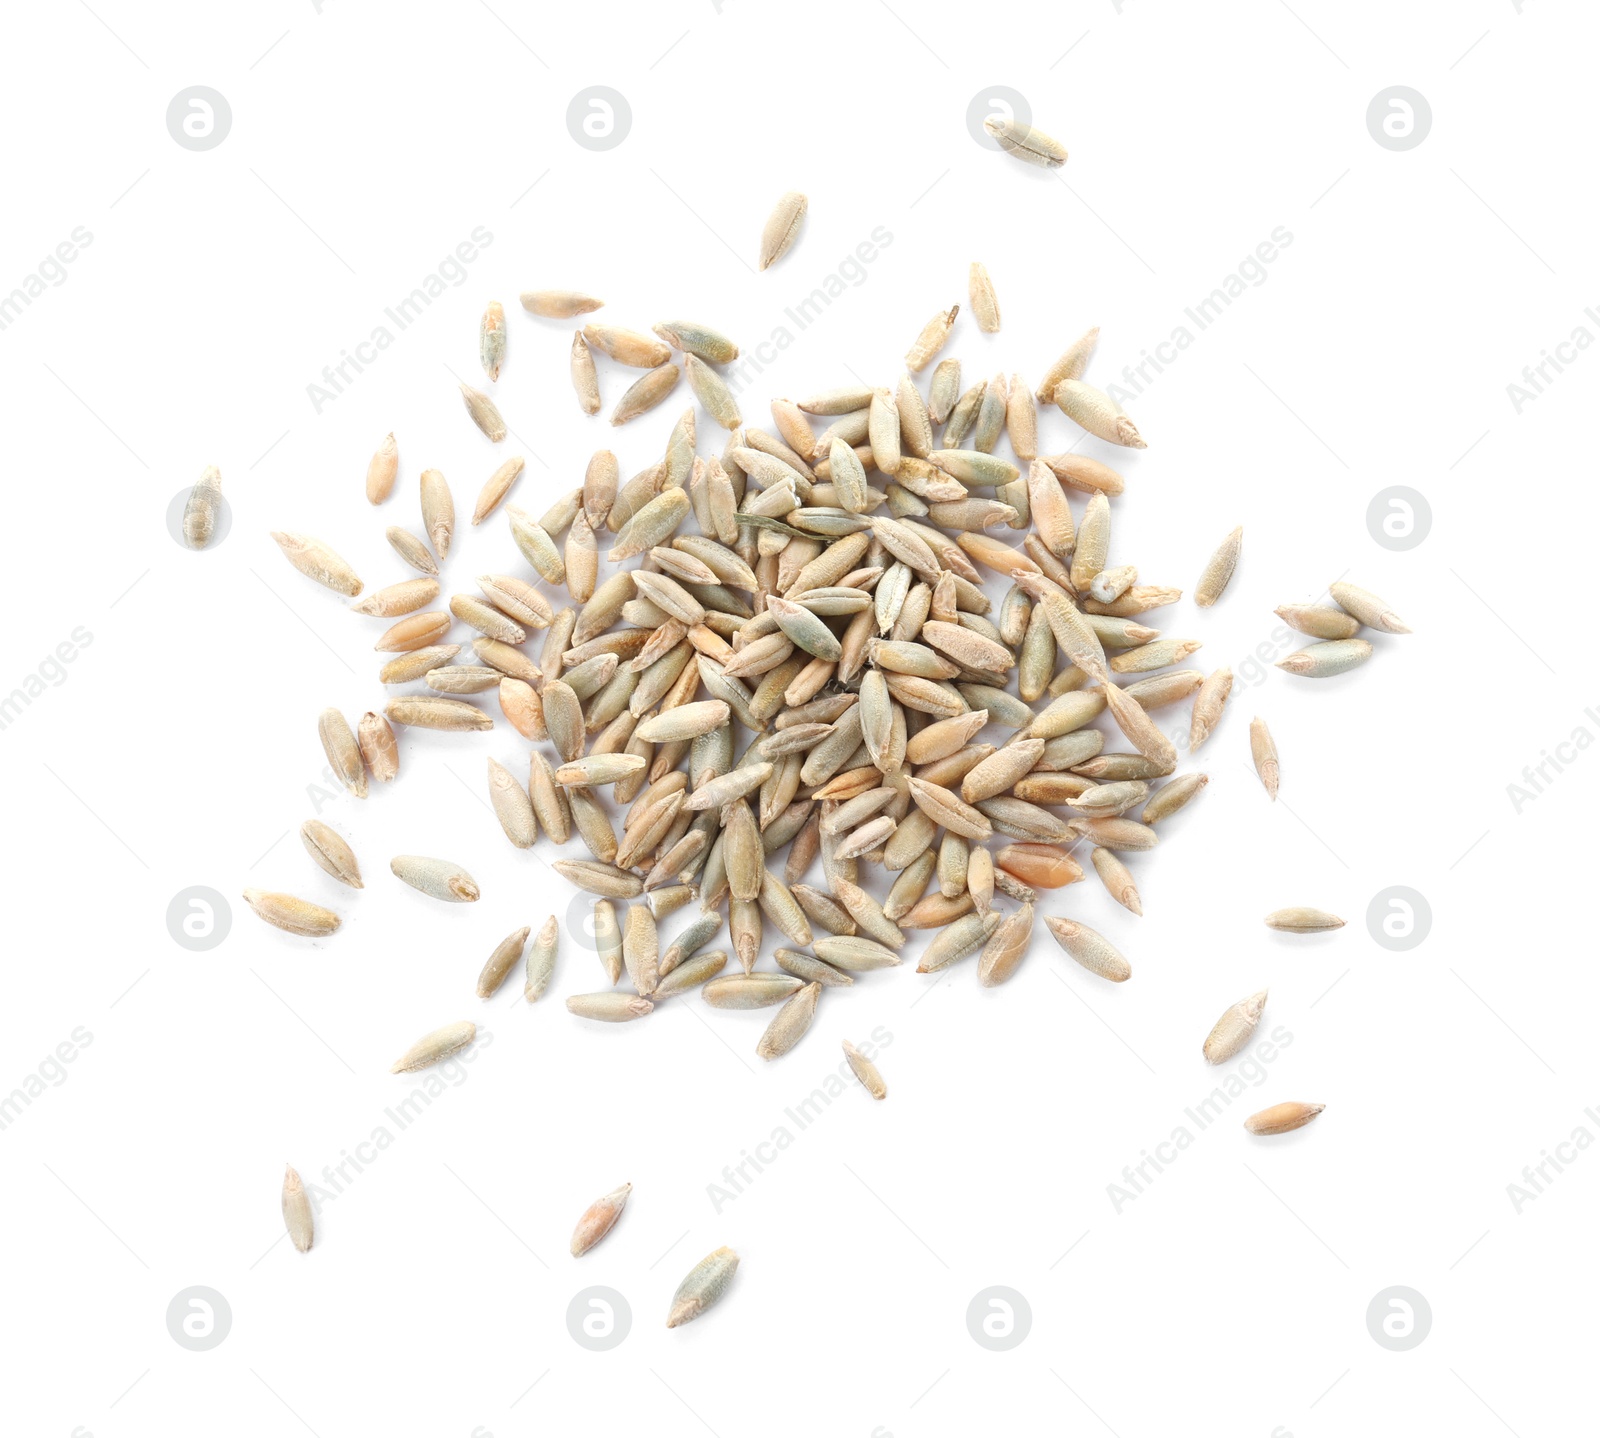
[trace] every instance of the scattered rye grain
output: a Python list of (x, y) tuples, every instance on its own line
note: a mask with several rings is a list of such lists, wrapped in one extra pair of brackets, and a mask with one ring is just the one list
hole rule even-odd
[(1249, 1042), (1262, 1015), (1268, 996), (1268, 991), (1264, 989), (1234, 1004), (1222, 1014), (1204, 1041), (1203, 1054), (1208, 1063), (1221, 1064), (1236, 1056)]
[(193, 487), (186, 501), (182, 519), (182, 528), (185, 542), (191, 549), (204, 549), (213, 537), (222, 506), (221, 473), (216, 466), (208, 466)]
[(653, 1011), (654, 1003), (619, 990), (609, 990), (591, 994), (569, 996), (565, 1001), (567, 1009), (576, 1016), (604, 1022), (627, 1022), (647, 1015)]
[(756, 1051), (759, 1057), (768, 1061), (786, 1054), (796, 1045), (809, 1029), (815, 1017), (822, 985), (814, 982), (807, 984), (785, 1002), (759, 1039)]
[(797, 241), (808, 207), (807, 196), (791, 190), (780, 197), (765, 223), (761, 235), (759, 258), (759, 269), (763, 271), (785, 256)]
[(573, 1257), (581, 1257), (602, 1240), (616, 1224), (622, 1214), (632, 1187), (631, 1183), (627, 1183), (596, 1200), (581, 1216), (576, 1226), (571, 1240), (570, 1251)]
[(471, 1044), (476, 1036), (476, 1025), (470, 1021), (460, 1021), (443, 1026), (429, 1033), (415, 1043), (395, 1062), (390, 1071), (396, 1074), (416, 1071), (430, 1067)]
[(244, 899), (258, 916), (270, 924), (291, 933), (306, 937), (323, 937), (336, 932), (340, 926), (340, 917), (332, 911), (289, 894), (247, 888), (243, 892)]
[(1232, 577), (1239, 557), (1242, 540), (1242, 527), (1238, 527), (1229, 534), (1208, 561), (1196, 585), (1194, 597), (1196, 605), (1209, 608), (1218, 601)]
[(1285, 932), (1302, 933), (1324, 932), (1342, 928), (1346, 921), (1332, 914), (1315, 908), (1303, 906), (1292, 906), (1269, 913), (1265, 920), (1268, 927)]
[(842, 1049), (851, 1070), (873, 1099), (882, 1101), (886, 1096), (886, 1086), (875, 1064), (848, 1040), (842, 1040)]
[(1277, 748), (1264, 719), (1257, 715), (1250, 724), (1250, 745), (1253, 762), (1257, 773), (1270, 798), (1275, 801), (1279, 791), (1279, 761)]
[(358, 723), (357, 740), (363, 760), (373, 777), (381, 783), (391, 782), (397, 777), (399, 768), (398, 741), (387, 718), (368, 710)]
[(1098, 932), (1078, 922), (1058, 917), (1046, 917), (1046, 925), (1064, 952), (1090, 972), (1114, 982), (1125, 982), (1131, 975), (1131, 966), (1116, 948)]
[(1286, 1101), (1268, 1107), (1246, 1119), (1244, 1125), (1250, 1134), (1261, 1136), (1283, 1134), (1297, 1129), (1309, 1123), (1326, 1108), (1323, 1104), (1298, 1101)]
[(494, 995), (521, 959), (531, 929), (526, 926), (509, 935), (498, 944), (487, 960), (477, 979), (476, 993), (479, 998), (487, 999)]
[(308, 536), (282, 531), (272, 531), (272, 537), (291, 564), (304, 575), (327, 588), (350, 598), (362, 593), (362, 582), (347, 562), (324, 543)]
[(503, 441), (508, 431), (505, 423), (493, 401), (485, 394), (462, 383), (460, 388), (466, 410), (474, 423), (491, 442)]
[(699, 1317), (723, 1298), (739, 1263), (738, 1255), (730, 1248), (722, 1246), (700, 1261), (680, 1283), (673, 1297), (667, 1321), (667, 1328), (674, 1328)]
[(405, 883), (432, 898), (451, 903), (474, 902), (481, 896), (478, 885), (471, 875), (453, 861), (426, 856), (400, 855), (391, 860), (391, 871)]
[(359, 889), (364, 887), (355, 855), (347, 841), (323, 821), (311, 818), (301, 825), (300, 834), (303, 845), (313, 860), (322, 870), (349, 887)]
[(1013, 119), (990, 117), (984, 121), (984, 128), (1004, 152), (1031, 165), (1046, 168), (1058, 168), (1065, 164), (1068, 157), (1065, 147), (1041, 130)]
[(559, 929), (557, 919), (552, 916), (547, 919), (528, 949), (525, 970), (524, 999), (529, 1003), (537, 1002), (546, 991), (553, 975), (558, 946)]
[(281, 1209), (286, 1229), (295, 1248), (302, 1253), (310, 1251), (314, 1241), (314, 1222), (312, 1205), (299, 1174), (292, 1166), (286, 1166), (281, 1195)]

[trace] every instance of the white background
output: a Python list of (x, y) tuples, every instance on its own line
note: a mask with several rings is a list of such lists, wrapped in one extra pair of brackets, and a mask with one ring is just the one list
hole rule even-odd
[[(1599, 1156), (1584, 1152), (1518, 1213), (1506, 1187), (1579, 1125), (1598, 1135), (1592, 937), (1571, 913), (1592, 883), (1594, 759), (1582, 755), (1519, 812), (1506, 790), (1600, 700), (1579, 636), (1595, 520), (1587, 353), (1518, 414), (1505, 389), (1595, 303), (1591, 19), (1574, 3), (1025, 5), (668, 3), (628, 7), (94, 4), (14, 9), (1, 108), (10, 138), (0, 294), (82, 225), (93, 241), (0, 336), (11, 617), (2, 692), (23, 684), (79, 625), (93, 640), (0, 735), (11, 835), (0, 1093), (20, 1085), (80, 1026), (93, 1040), (0, 1135), (7, 1226), (4, 1430), (21, 1434), (505, 1435), (635, 1428), (663, 1434), (1273, 1433), (1566, 1432), (1585, 1423)], [(630, 476), (654, 461), (689, 392), (621, 430), (579, 414), (565, 377), (569, 331), (515, 304), (528, 287), (596, 290), (612, 323), (702, 318), (751, 348), (880, 225), (893, 242), (744, 395), (745, 414), (859, 374), (892, 385), (908, 343), (938, 306), (964, 305), (952, 346), (968, 382), (1002, 367), (1031, 379), (1090, 323), (1104, 328), (1089, 380), (1109, 385), (1281, 225), (1293, 244), (1130, 408), (1151, 443), (1140, 455), (1082, 443), (1126, 473), (1112, 555), (1188, 592), (1214, 543), (1242, 522), (1245, 557), (1222, 605), (1154, 616), (1240, 676), (1226, 721), (1200, 756), (1211, 786), (1134, 867), (1148, 917), (1118, 910), (1092, 877), (1040, 904), (1100, 928), (1131, 957), (1133, 981), (1114, 988), (1078, 969), (1045, 937), (1008, 987), (979, 991), (971, 961), (932, 985), (907, 966), (825, 994), (813, 1032), (779, 1063), (753, 1055), (766, 1014), (722, 1014), (686, 998), (616, 1029), (571, 1018), (563, 997), (599, 986), (596, 960), (566, 939), (548, 1000), (473, 999), (474, 975), (500, 936), (573, 902), (539, 851), (512, 851), (483, 804), (486, 755), (526, 769), (518, 736), (403, 733), (401, 780), (365, 801), (322, 796), (316, 713), (379, 708), (377, 631), (283, 562), (269, 529), (318, 534), (375, 586), (406, 577), (381, 531), (418, 524), (416, 475), (440, 467), (462, 516), (445, 592), (521, 565), (503, 519), (466, 524), (479, 484), (508, 452), (529, 456), (514, 499), (537, 513), (607, 444)], [(421, 1032), (467, 1016), (494, 1034), (453, 1087), (322, 1210), (309, 1256), (283, 1241), (277, 1191), (286, 1159), (314, 1182), (413, 1088), (387, 1066)], [(1285, 654), (1273, 607), (1316, 598), (1341, 573), (1385, 596), (1414, 628), (1349, 677), (1315, 685), (1248, 661)], [(1107, 1190), (1213, 1089), (1199, 1042), (1225, 1006), (1269, 986), (1263, 1030), (1293, 1035), (1251, 1090), (1120, 1213)], [(465, 277), (319, 414), (306, 389), (480, 225), (493, 236)], [(1058, 175), (1030, 170), (973, 142), (968, 103), (1010, 86), (1072, 154)], [(512, 332), (498, 400), (515, 434), (492, 447), (464, 416), (452, 374), (477, 382), (476, 321), (497, 296)], [(889, 1031), (882, 1105), (853, 1088), (802, 1133), (787, 1116), (874, 1027)], [(164, 513), (207, 463), (222, 468), (233, 530), (201, 555), (174, 545)], [(245, 884), (298, 891), (346, 915), (336, 938), (311, 944), (263, 926), (236, 897)], [(678, 1278), (721, 1243), (744, 1259), (723, 1306), (685, 1329), (662, 1326)], [(397, 852), (450, 855), (480, 879), (480, 904), (446, 909), (388, 875)], [(633, 1331), (615, 1351), (588, 1353), (567, 1335), (567, 1303), (596, 1283), (626, 1295)], [(1367, 1332), (1368, 1302), (1394, 1284), (1425, 1295), (1433, 1327), (1411, 1352), (1386, 1352)], [(312, 868), (293, 832), (318, 806), (359, 853), (369, 886), (346, 892)], [(229, 896), (228, 940), (193, 954), (168, 937), (167, 904), (194, 884)], [(166, 106), (193, 84), (226, 95), (232, 130), (204, 154), (173, 142)], [(627, 97), (632, 130), (604, 154), (574, 143), (566, 107), (591, 84)], [(1432, 931), (1404, 954), (1373, 942), (1367, 905), (1393, 884), (1427, 897)], [(966, 1306), (993, 1284), (1026, 1297), (1032, 1330), (1003, 1354), (973, 1342)], [(226, 1296), (232, 1329), (207, 1353), (173, 1342), (166, 1308), (192, 1284)], [(1395, 483), (1427, 496), (1432, 530), (1405, 553), (1374, 541), (1367, 506)], [(1374, 142), (1367, 105), (1394, 84), (1428, 98), (1432, 131), (1404, 153)], [(787, 188), (812, 197), (803, 237), (779, 267), (753, 272), (761, 221)], [(581, 1262), (565, 1250), (577, 1214), (623, 1180), (636, 1186), (619, 1228)], [(707, 1187), (780, 1125), (795, 1142), (719, 1213)], [(1294, 1137), (1249, 1139), (1243, 1114), (1289, 1096), (1329, 1105)], [(1270, 934), (1260, 916), (1292, 902), (1334, 909), (1349, 926), (1313, 940)], [(1248, 767), (1247, 725), (1262, 713), (1282, 751), (1282, 801), (1271, 805)], [(367, 455), (392, 428), (403, 460), (396, 497), (375, 513), (361, 493)], [(981, 336), (964, 308), (970, 259), (993, 273), (1005, 327)], [(632, 375), (601, 360), (607, 412)], [(1052, 411), (1043, 448), (1080, 438)]]

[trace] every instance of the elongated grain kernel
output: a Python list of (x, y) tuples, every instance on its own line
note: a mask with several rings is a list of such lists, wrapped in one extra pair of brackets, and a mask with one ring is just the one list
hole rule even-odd
[(1207, 563), (1196, 585), (1194, 597), (1196, 604), (1205, 607), (1213, 606), (1221, 596), (1233, 575), (1239, 556), (1242, 539), (1242, 527), (1238, 527), (1228, 535)]
[(1140, 816), (1140, 821), (1148, 826), (1172, 815), (1189, 803), (1209, 781), (1207, 774), (1192, 772), (1177, 777), (1156, 791), (1144, 808)]
[(647, 1015), (653, 1011), (654, 1003), (617, 989), (591, 994), (570, 996), (565, 1000), (567, 1009), (576, 1016), (604, 1022), (627, 1022)]
[(1371, 592), (1345, 582), (1335, 582), (1328, 590), (1339, 607), (1368, 627), (1390, 634), (1410, 634), (1410, 630), (1381, 598)]
[(1091, 852), (1091, 862), (1109, 894), (1120, 904), (1136, 915), (1143, 916), (1142, 902), (1132, 875), (1117, 854), (1109, 848), (1097, 847)]
[(759, 268), (764, 271), (787, 254), (798, 238), (808, 207), (807, 196), (791, 190), (780, 197), (764, 225), (760, 241)]
[(627, 1183), (596, 1200), (579, 1219), (571, 1239), (570, 1250), (573, 1257), (581, 1257), (602, 1240), (613, 1228), (623, 1213), (632, 1185)]
[(342, 923), (338, 915), (320, 906), (287, 894), (248, 888), (243, 891), (243, 897), (255, 913), (266, 922), (287, 932), (305, 937), (323, 937), (336, 932)]
[(524, 469), (526, 463), (521, 456), (514, 456), (495, 470), (485, 482), (475, 503), (471, 523), (477, 525), (498, 507)]
[(503, 307), (500, 302), (491, 300), (488, 304), (480, 322), (480, 362), (490, 381), (497, 381), (500, 376), (506, 350), (507, 334)]
[(478, 885), (471, 875), (452, 861), (424, 856), (400, 855), (391, 860), (391, 871), (404, 882), (432, 898), (451, 903), (474, 902), (480, 897)]
[[(385, 537), (398, 555), (410, 566), (429, 576), (437, 577), (439, 571), (436, 562), (424, 543), (408, 531), (398, 526), (392, 526), (385, 530)], [(354, 592), (359, 593), (359, 585)]]
[(993, 987), (1006, 982), (1014, 973), (1027, 953), (1033, 930), (1034, 910), (1032, 903), (1024, 903), (1018, 911), (1003, 919), (986, 942), (980, 955), (978, 975), (980, 986)]
[(373, 592), (352, 607), (350, 612), (370, 616), (389, 618), (408, 614), (432, 602), (439, 594), (439, 581), (429, 578), (420, 578), (400, 582)]
[(718, 1008), (743, 1010), (767, 1007), (782, 1003), (805, 987), (804, 981), (790, 974), (759, 973), (712, 979), (701, 987), (701, 996), (707, 1004)]
[(323, 821), (311, 818), (301, 825), (300, 836), (303, 844), (311, 858), (322, 870), (349, 887), (360, 889), (364, 887), (355, 855), (347, 841)]
[(1057, 141), (1042, 131), (1014, 119), (991, 117), (984, 121), (984, 128), (1004, 152), (1028, 164), (1045, 168), (1058, 168), (1065, 164), (1068, 157), (1066, 149)]
[(1087, 431), (1108, 442), (1136, 449), (1143, 449), (1147, 446), (1136, 425), (1107, 394), (1079, 380), (1065, 380), (1058, 385), (1052, 397), (1059, 409)]
[(1033, 888), (1054, 890), (1082, 879), (1082, 870), (1069, 851), (1059, 846), (1035, 842), (1020, 842), (1004, 846), (993, 854), (993, 862), (1000, 869)]
[(531, 929), (526, 926), (509, 935), (498, 944), (489, 957), (478, 977), (476, 991), (478, 997), (486, 999), (494, 995), (521, 959)]
[(969, 268), (969, 300), (973, 314), (981, 330), (986, 333), (994, 333), (999, 331), (1001, 324), (1000, 310), (991, 279), (986, 268), (981, 262), (973, 261)]
[(596, 369), (591, 351), (580, 330), (574, 332), (569, 355), (569, 377), (583, 413), (591, 416), (599, 412), (602, 402)]
[(699, 1317), (723, 1298), (739, 1263), (738, 1255), (731, 1248), (721, 1247), (700, 1261), (681, 1282), (674, 1295), (667, 1321), (667, 1328), (674, 1328)]
[(822, 985), (814, 982), (806, 985), (786, 1001), (770, 1023), (758, 1042), (756, 1052), (762, 1058), (769, 1061), (787, 1053), (796, 1045), (809, 1029), (815, 1017)]
[(1262, 990), (1233, 1005), (1219, 1018), (1203, 1044), (1203, 1055), (1208, 1063), (1221, 1064), (1236, 1056), (1249, 1042), (1262, 1015), (1268, 996), (1268, 990)]
[(559, 927), (556, 917), (550, 916), (529, 946), (525, 968), (524, 998), (530, 1003), (537, 1002), (546, 991), (553, 975), (557, 954)]
[(479, 430), (493, 442), (503, 441), (507, 432), (505, 423), (493, 401), (485, 394), (462, 383), (460, 388), (466, 410)]
[(273, 530), (272, 537), (290, 563), (304, 575), (327, 588), (350, 598), (362, 593), (362, 582), (347, 562), (324, 543), (308, 536)]
[(295, 1248), (302, 1253), (310, 1251), (314, 1241), (314, 1223), (312, 1206), (300, 1175), (292, 1166), (286, 1166), (281, 1195), (281, 1209), (286, 1229)]
[[(917, 973), (938, 972), (979, 950), (1001, 924), (1002, 916), (997, 910), (982, 915), (969, 911), (943, 927), (925, 951), (917, 967)], [(949, 902), (971, 904), (970, 896), (963, 896), (958, 900)]]
[(912, 371), (919, 373), (939, 351), (948, 339), (959, 311), (959, 306), (952, 306), (949, 310), (936, 313), (925, 325), (905, 357), (906, 366)]
[(1252, 758), (1258, 775), (1270, 798), (1276, 800), (1279, 787), (1279, 762), (1277, 748), (1264, 720), (1258, 716), (1252, 720), (1250, 728), (1250, 743)]
[(591, 312), (604, 306), (604, 301), (580, 292), (565, 290), (535, 290), (523, 292), (520, 296), (520, 302), (529, 312), (544, 318), (567, 319)]
[(1098, 342), (1099, 330), (1098, 325), (1089, 330), (1065, 350), (1045, 374), (1036, 393), (1036, 398), (1042, 403), (1052, 403), (1056, 387), (1064, 380), (1081, 378)]
[(854, 1074), (874, 1100), (883, 1100), (886, 1096), (886, 1086), (878, 1070), (871, 1060), (847, 1040), (843, 1040), (841, 1045), (848, 1064)]
[(415, 1043), (395, 1062), (390, 1071), (396, 1074), (417, 1071), (434, 1065), (471, 1044), (476, 1036), (476, 1025), (470, 1021), (459, 1021), (444, 1026), (429, 1033)]
[(682, 372), (669, 361), (643, 375), (622, 395), (611, 417), (611, 425), (618, 426), (652, 409), (664, 401), (677, 385)]
[(367, 773), (356, 736), (339, 710), (330, 708), (323, 711), (318, 720), (318, 732), (325, 754), (334, 773), (354, 797), (363, 798), (367, 796)]
[(1324, 1104), (1287, 1101), (1269, 1107), (1246, 1119), (1243, 1126), (1253, 1135), (1277, 1135), (1293, 1131), (1309, 1123), (1326, 1108)]
[(365, 484), (367, 500), (374, 505), (382, 504), (392, 493), (398, 472), (398, 452), (395, 437), (392, 432), (385, 437), (369, 461)]
[(1284, 605), (1273, 611), (1295, 630), (1317, 639), (1338, 640), (1355, 638), (1360, 628), (1360, 621), (1350, 614), (1332, 607), (1309, 605)]
[(358, 723), (357, 742), (363, 761), (373, 777), (381, 783), (391, 782), (397, 777), (399, 768), (398, 745), (393, 729), (385, 718), (368, 710)]
[(1125, 982), (1131, 975), (1131, 965), (1102, 935), (1080, 923), (1062, 918), (1046, 917), (1046, 925), (1065, 953), (1090, 972), (1114, 982)]
[(655, 1001), (686, 993), (714, 978), (728, 964), (728, 954), (724, 951), (714, 951), (691, 957), (660, 979), (652, 995)]
[(208, 466), (192, 489), (186, 501), (182, 519), (182, 529), (185, 543), (192, 549), (204, 549), (211, 541), (222, 509), (221, 472), (216, 466)]
[(1223, 666), (1208, 676), (1197, 691), (1193, 707), (1190, 737), (1190, 753), (1196, 752), (1214, 730), (1221, 717), (1232, 688), (1233, 676), (1230, 668)]
[(1372, 656), (1373, 648), (1370, 642), (1360, 639), (1326, 641), (1306, 647), (1278, 662), (1277, 667), (1301, 677), (1318, 678), (1332, 677), (1346, 672), (1366, 662)]
[(1268, 927), (1287, 932), (1303, 933), (1331, 931), (1344, 926), (1345, 920), (1330, 913), (1309, 907), (1294, 906), (1275, 911), (1267, 915), (1265, 921)]

